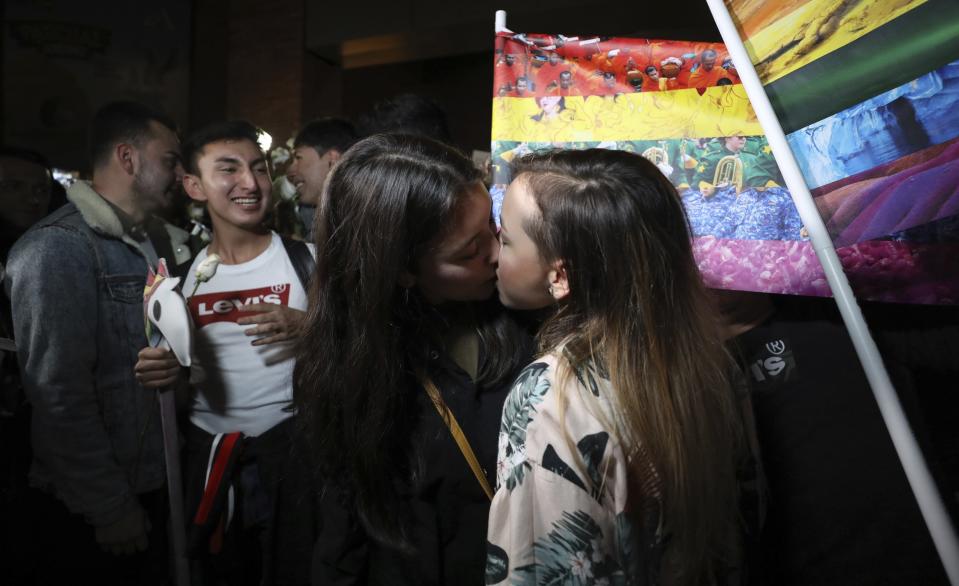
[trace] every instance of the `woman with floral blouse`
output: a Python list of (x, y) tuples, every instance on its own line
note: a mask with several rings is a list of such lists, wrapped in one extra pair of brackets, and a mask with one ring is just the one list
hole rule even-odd
[(728, 375), (728, 363), (708, 298), (692, 255), (689, 231), (680, 200), (672, 185), (651, 162), (631, 153), (588, 149), (526, 156), (518, 163), (502, 209), (501, 249), (497, 274), (500, 299), (507, 306), (521, 309), (554, 308), (539, 332), (540, 356), (521, 373), (506, 400), (500, 432), (496, 492), (489, 518), (486, 583), (518, 585), (683, 584), (727, 584), (738, 561), (736, 463), (743, 436)]

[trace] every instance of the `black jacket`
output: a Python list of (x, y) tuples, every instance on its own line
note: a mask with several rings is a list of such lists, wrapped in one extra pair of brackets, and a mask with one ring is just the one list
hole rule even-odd
[[(402, 496), (415, 552), (409, 555), (384, 546), (368, 538), (357, 519), (348, 495), (328, 486), (320, 500), (322, 529), (314, 550), (313, 583), (319, 585), (363, 584), (401, 586), (407, 584), (421, 586), (452, 584), (463, 586), (484, 583), (487, 520), (490, 502), (423, 388), (411, 379), (409, 391), (415, 395), (412, 416), (415, 420), (410, 452), (417, 461), (413, 468), (420, 472)], [(498, 435), (503, 405), (511, 385), (512, 376), (495, 388), (478, 388), (471, 378), (444, 353), (435, 348), (430, 354), (431, 362), (429, 373), (464, 432), (491, 486), (495, 486)], [(528, 362), (532, 352), (532, 340), (527, 338), (523, 357), (518, 362), (517, 372)]]

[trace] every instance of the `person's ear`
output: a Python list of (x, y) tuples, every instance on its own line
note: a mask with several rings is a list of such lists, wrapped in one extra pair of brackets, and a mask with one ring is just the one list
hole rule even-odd
[(188, 173), (183, 175), (182, 183), (184, 190), (190, 198), (196, 201), (204, 202), (208, 199), (203, 190), (200, 178), (196, 175)]
[(412, 289), (416, 284), (416, 277), (408, 271), (404, 270), (399, 273), (397, 281), (400, 286), (406, 289)]
[(336, 149), (330, 149), (327, 153), (329, 159), (329, 163), (331, 166), (338, 162), (342, 155), (340, 151)]
[(128, 143), (118, 143), (114, 149), (114, 155), (118, 161), (122, 169), (129, 175), (135, 175), (138, 163), (138, 154), (136, 148), (132, 145)]
[(563, 261), (559, 260), (553, 263), (553, 268), (549, 271), (547, 276), (549, 284), (549, 292), (556, 301), (560, 301), (568, 296), (570, 292), (569, 283), (566, 267)]

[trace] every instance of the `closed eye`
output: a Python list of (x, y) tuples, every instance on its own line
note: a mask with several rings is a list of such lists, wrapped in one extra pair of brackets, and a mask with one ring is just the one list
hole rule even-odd
[(466, 249), (462, 251), (458, 258), (460, 260), (470, 260), (476, 257), (479, 253), (479, 248), (478, 244), (474, 240), (474, 243)]

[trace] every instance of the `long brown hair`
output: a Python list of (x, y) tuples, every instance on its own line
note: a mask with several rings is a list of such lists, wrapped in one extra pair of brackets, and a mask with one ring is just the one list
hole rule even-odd
[(735, 466), (741, 439), (729, 377), (729, 360), (721, 342), (717, 322), (692, 254), (689, 226), (678, 193), (657, 168), (644, 158), (627, 152), (594, 149), (530, 155), (514, 164), (514, 180), (524, 182), (539, 208), (540, 215), (523, 223), (545, 262), (563, 261), (571, 291), (541, 328), (539, 341), (544, 352), (561, 346), (572, 370), (593, 365), (608, 373), (617, 409), (618, 433), (639, 475), (642, 454), (646, 454), (662, 479), (665, 523), (671, 539), (672, 559), (678, 561), (683, 583), (712, 582), (723, 560), (732, 554), (729, 541), (737, 517)]
[[(445, 316), (423, 299), (417, 290), (399, 286), (401, 272), (416, 273), (417, 262), (433, 239), (448, 230), (457, 206), (469, 187), (480, 181), (480, 172), (458, 151), (428, 138), (383, 134), (364, 139), (348, 150), (329, 176), (316, 221), (317, 273), (310, 291), (306, 328), (297, 350), (293, 396), (299, 422), (311, 444), (323, 479), (351, 496), (351, 505), (369, 535), (383, 543), (406, 550), (410, 544), (399, 494), (407, 492), (413, 474), (410, 451), (416, 407), (414, 373), (428, 363), (429, 341), (437, 339)], [(521, 357), (513, 324), (494, 302), (468, 304), (486, 355), (476, 382), (481, 387), (501, 383), (517, 369)]]

